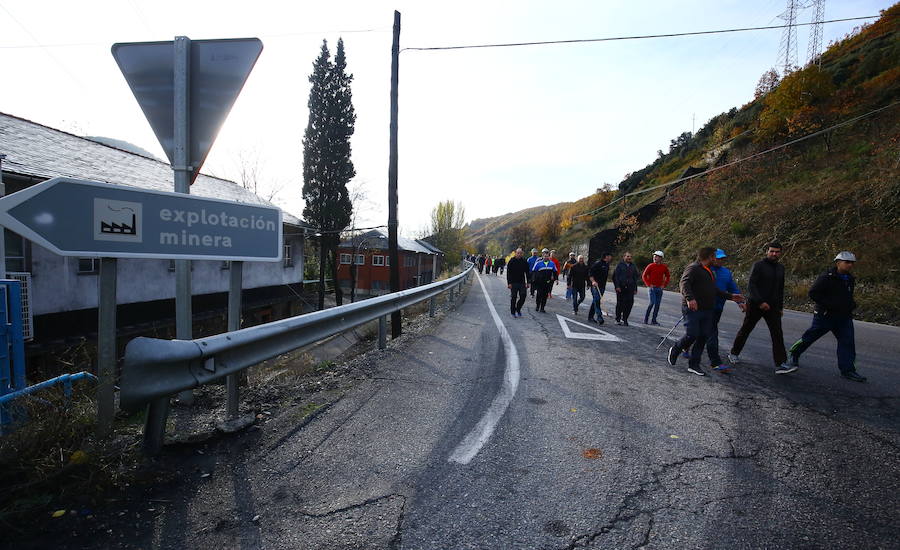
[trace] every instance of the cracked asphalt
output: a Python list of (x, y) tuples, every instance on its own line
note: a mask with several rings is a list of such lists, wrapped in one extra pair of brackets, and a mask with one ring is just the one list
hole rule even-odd
[[(733, 374), (688, 375), (684, 359), (674, 368), (655, 347), (680, 315), (676, 294), (665, 294), (659, 328), (640, 324), (647, 297), (639, 292), (630, 327), (617, 327), (610, 320), (601, 328), (623, 341), (566, 339), (556, 315), (584, 322), (586, 306), (576, 318), (557, 285), (544, 313), (535, 313), (530, 299), (520, 320), (509, 317), (505, 280), (481, 276), (521, 358), (519, 390), (489, 441), (467, 466), (449, 462), (447, 457), (485, 412), (502, 381), (506, 358), (479, 284), (470, 285), (466, 298), (427, 334), (370, 353), (370, 367), (347, 392), (300, 423), (292, 414), (280, 413), (262, 427), (222, 441), (207, 450), (200, 465), (172, 483), (143, 495), (129, 510), (153, 508), (138, 520), (65, 542), (70, 548), (371, 548), (410, 549), (745, 548), (900, 548), (900, 328), (857, 323), (858, 368), (870, 381), (859, 385), (838, 377), (833, 342), (825, 338), (808, 351), (795, 375), (774, 376), (765, 325), (756, 328)], [(741, 317), (730, 303), (722, 320), (720, 346), (727, 349)], [(808, 314), (787, 312), (784, 320), (788, 345), (808, 326)], [(572, 332), (592, 332), (573, 324)]]

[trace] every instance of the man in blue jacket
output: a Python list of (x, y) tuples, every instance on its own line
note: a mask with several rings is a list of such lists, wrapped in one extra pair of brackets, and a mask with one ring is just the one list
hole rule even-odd
[[(730, 367), (721, 360), (718, 347), (718, 325), (723, 312), (726, 300), (723, 296), (719, 295), (716, 301), (713, 319), (713, 329), (707, 343), (707, 353), (714, 371), (730, 371)], [(727, 256), (724, 250), (719, 248), (715, 253), (715, 258), (710, 266), (715, 278), (716, 286), (722, 291), (733, 294), (740, 294), (740, 291), (733, 278), (732, 272), (724, 266)], [(744, 303), (737, 304), (743, 313), (746, 308)]]
[(853, 296), (855, 279), (850, 273), (857, 259), (852, 252), (842, 251), (834, 258), (835, 266), (825, 273), (820, 275), (809, 290), (809, 296), (815, 304), (812, 325), (790, 349), (791, 364), (796, 367), (799, 363), (799, 356), (822, 336), (831, 331), (837, 339), (837, 348), (838, 366), (843, 377), (856, 382), (865, 382), (866, 378), (857, 373), (855, 367), (855, 340), (853, 322), (853, 311), (856, 306)]
[[(529, 272), (533, 269), (534, 263), (540, 259), (537, 248), (531, 248), (531, 256), (528, 257), (527, 260)], [(536, 289), (534, 285), (531, 285), (530, 294), (532, 297), (535, 295)]]

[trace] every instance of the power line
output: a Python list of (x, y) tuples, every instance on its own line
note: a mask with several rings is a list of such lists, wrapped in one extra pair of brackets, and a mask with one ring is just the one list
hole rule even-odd
[[(575, 39), (544, 41), (466, 45), (431, 47), (408, 47), (401, 50), (428, 51), (473, 49), (507, 47), (585, 43), (645, 39), (717, 34), (761, 30), (782, 29), (790, 25), (751, 27), (689, 32), (613, 37), (582, 39)], [(846, 18), (821, 21), (814, 21), (807, 23), (797, 23), (792, 26), (801, 26), (871, 19), (876, 19), (881, 16), (865, 16), (861, 17)]]
[(593, 215), (619, 202), (628, 197), (643, 194), (658, 189), (670, 186), (696, 178), (707, 175), (711, 173), (770, 153), (809, 139), (843, 126), (851, 124), (857, 121), (900, 104), (899, 100), (888, 105), (855, 117), (785, 143), (723, 165), (711, 168), (699, 173), (637, 191), (626, 194), (602, 206), (588, 212), (574, 216), (573, 219)]

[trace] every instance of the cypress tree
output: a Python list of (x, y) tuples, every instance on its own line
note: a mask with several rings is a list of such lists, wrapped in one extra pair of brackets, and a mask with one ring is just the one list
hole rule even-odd
[(309, 117), (303, 140), (304, 157), (303, 166), (304, 183), (302, 193), (305, 202), (304, 217), (318, 228), (320, 233), (320, 269), (319, 310), (324, 308), (324, 283), (326, 267), (330, 265), (335, 286), (335, 298), (338, 305), (342, 304), (342, 295), (337, 279), (338, 255), (337, 250), (340, 239), (340, 232), (346, 228), (351, 220), (352, 206), (346, 184), (356, 175), (351, 156), (350, 138), (354, 132), (355, 118), (350, 87), (352, 76), (346, 72), (346, 59), (342, 40), (339, 40), (335, 60), (331, 61), (327, 41), (323, 41), (321, 51), (313, 65), (313, 71), (309, 78), (311, 87), (308, 103)]

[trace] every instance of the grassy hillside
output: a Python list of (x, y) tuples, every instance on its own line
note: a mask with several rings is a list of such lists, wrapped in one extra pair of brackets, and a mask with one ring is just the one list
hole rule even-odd
[[(900, 257), (900, 68), (900, 3), (885, 11), (879, 20), (829, 47), (818, 64), (799, 70), (779, 80), (776, 75), (765, 75), (752, 102), (714, 117), (695, 134), (686, 133), (673, 139), (670, 150), (620, 182), (618, 191), (601, 191), (574, 203), (565, 203), (547, 208), (539, 219), (531, 222), (529, 241), (520, 242), (524, 231), (513, 222), (480, 226), (473, 244), (500, 243), (505, 250), (516, 244), (553, 246), (562, 250), (585, 244), (602, 229), (618, 229), (614, 247), (620, 252), (631, 248), (642, 266), (652, 250), (662, 248), (673, 271), (680, 271), (699, 246), (710, 245), (726, 249), (740, 285), (767, 241), (778, 238), (785, 246), (788, 302), (794, 308), (809, 308), (806, 292), (815, 275), (828, 267), (836, 251), (852, 249), (860, 259), (856, 267), (861, 318), (882, 322), (900, 323), (900, 265), (893, 260)], [(661, 205), (656, 216), (636, 218), (640, 208), (652, 203)], [(669, 186), (690, 168), (707, 172), (697, 177)], [(500, 217), (504, 220), (521, 220), (515, 213)]]

